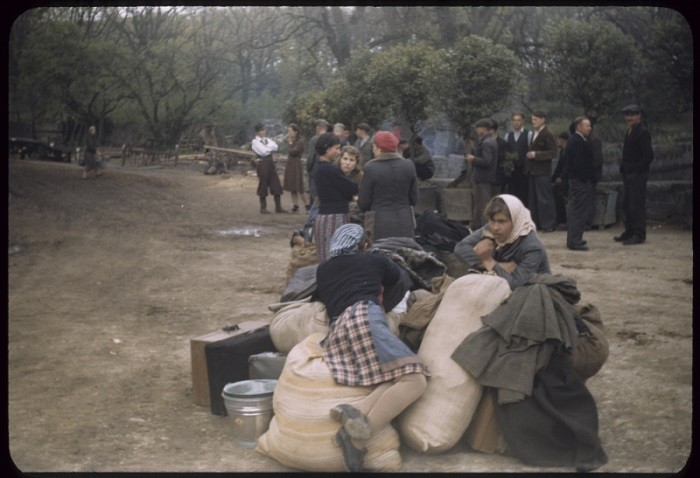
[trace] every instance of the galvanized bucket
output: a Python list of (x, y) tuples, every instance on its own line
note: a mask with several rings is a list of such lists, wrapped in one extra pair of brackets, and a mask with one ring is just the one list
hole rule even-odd
[(227, 413), (232, 419), (234, 427), (234, 440), (239, 446), (247, 448), (255, 447), (257, 440), (268, 428), (273, 414), (272, 399), (277, 380), (273, 379), (256, 379), (230, 383), (225, 386), (222, 393)]

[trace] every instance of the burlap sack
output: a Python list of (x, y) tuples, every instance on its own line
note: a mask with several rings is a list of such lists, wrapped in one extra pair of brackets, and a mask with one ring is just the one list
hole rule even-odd
[(320, 301), (306, 302), (301, 301), (291, 303), (276, 312), (270, 322), (270, 333), (271, 339), (277, 351), (286, 354), (296, 345), (313, 333), (320, 332), (326, 335), (329, 325), (329, 321), (324, 304)]
[(314, 243), (306, 243), (302, 245), (296, 245), (292, 247), (290, 261), (287, 267), (286, 276), (286, 282), (290, 279), (298, 269), (309, 265), (316, 264), (318, 261), (316, 253), (316, 247)]
[(405, 316), (400, 325), (400, 337), (413, 351), (417, 351), (419, 348), (428, 325), (432, 319), (443, 297), (445, 292), (454, 279), (446, 274), (438, 278), (433, 278), (432, 283), (433, 292), (423, 289), (419, 289), (412, 291), (408, 301), (408, 308)]
[(596, 374), (602, 367), (609, 355), (609, 344), (598, 308), (592, 304), (584, 304), (580, 303), (575, 305), (575, 312), (590, 330), (590, 334), (580, 334), (577, 339), (572, 355), (572, 364), (575, 372), (580, 376), (582, 380), (586, 380)]
[(510, 294), (510, 288), (505, 280), (496, 276), (469, 274), (456, 279), (447, 289), (433, 318), (427, 328), (418, 353), (431, 373), (425, 393), (398, 417), (399, 428), (403, 442), (416, 451), (431, 454), (439, 453), (450, 449), (459, 441), (469, 424), (481, 397), (482, 387), (475, 379), (451, 359), (451, 355), (459, 344), (471, 333), (482, 327), (481, 317), (495, 310)]
[[(329, 410), (341, 403), (356, 404), (372, 391), (374, 387), (352, 387), (336, 384), (329, 369), (321, 357), (322, 350), (319, 344), (325, 334), (317, 333), (308, 337), (294, 348), (289, 354), (273, 396), (273, 416), (268, 430), (258, 438), (256, 451), (268, 456), (287, 466), (301, 470), (321, 472), (344, 472), (342, 449), (333, 444), (332, 439), (341, 425), (329, 417)], [(403, 467), (399, 450), (400, 444), (398, 434), (390, 424), (383, 430), (375, 434), (367, 444), (364, 466), (368, 471), (398, 471)]]

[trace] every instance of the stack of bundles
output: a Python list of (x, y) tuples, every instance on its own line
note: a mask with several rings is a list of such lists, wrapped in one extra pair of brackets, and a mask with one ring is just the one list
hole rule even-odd
[[(340, 472), (345, 470), (342, 449), (333, 444), (332, 439), (339, 429), (339, 423), (330, 417), (330, 409), (343, 403), (355, 405), (370, 393), (375, 387), (352, 387), (336, 384), (330, 370), (323, 360), (320, 342), (326, 335), (316, 332), (304, 340), (290, 351), (273, 396), (273, 415), (269, 428), (258, 440), (256, 451), (268, 456), (287, 466), (301, 470), (321, 472)], [(364, 460), (364, 467), (369, 471), (399, 471), (402, 466), (399, 437), (395, 429), (390, 425), (375, 434), (366, 445), (367, 451)]]
[[(581, 333), (587, 334), (589, 329), (576, 314), (573, 304), (578, 302), (580, 295), (573, 279), (545, 274), (533, 274), (526, 285), (517, 288), (503, 305), (483, 318), (484, 327), (463, 340), (452, 355), (454, 361), (475, 377), (481, 385), (493, 387), (497, 390), (496, 415), (511, 454), (532, 466), (572, 466), (583, 471), (592, 470), (606, 464), (607, 458), (598, 436), (598, 416), (595, 402), (579, 374), (574, 369), (572, 355), (576, 353), (576, 343)], [(601, 355), (596, 352), (585, 359), (583, 374), (589, 374), (602, 366)]]
[(446, 291), (435, 314), (427, 328), (417, 354), (429, 368), (431, 375), (425, 393), (399, 416), (399, 427), (403, 441), (414, 450), (431, 454), (443, 452), (453, 447), (465, 433), (481, 397), (482, 387), (475, 379), (451, 359), (452, 352), (468, 335), (482, 327), (481, 317), (495, 310), (510, 294), (510, 287), (504, 279), (496, 276), (477, 274), (469, 274), (454, 281)]

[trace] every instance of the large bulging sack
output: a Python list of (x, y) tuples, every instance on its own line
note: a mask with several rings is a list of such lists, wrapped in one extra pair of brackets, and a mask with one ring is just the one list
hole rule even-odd
[[(352, 387), (338, 384), (333, 380), (330, 370), (322, 358), (322, 348), (319, 343), (326, 335), (321, 333), (315, 333), (304, 340), (290, 351), (273, 395), (273, 416), (268, 430), (258, 438), (256, 451), (268, 456), (289, 467), (301, 470), (320, 472), (345, 472), (342, 449), (333, 445), (332, 438), (340, 428), (340, 424), (329, 416), (330, 409), (340, 404), (356, 404), (370, 393), (375, 387)], [(397, 471), (401, 469), (402, 463), (399, 451), (399, 436), (395, 429), (390, 425), (374, 435), (368, 443), (364, 463), (365, 468), (370, 471)]]
[(329, 321), (324, 303), (318, 301), (311, 302), (294, 302), (285, 306), (276, 312), (270, 322), (270, 333), (271, 339), (277, 351), (286, 354), (295, 346), (307, 337), (317, 332), (324, 334), (328, 333)]
[[(296, 345), (310, 335), (317, 332), (327, 334), (329, 327), (329, 320), (325, 306), (322, 302), (318, 301), (309, 302), (305, 301), (299, 301), (289, 303), (275, 312), (270, 324), (270, 333), (271, 339), (277, 351), (281, 353), (286, 354)], [(390, 329), (395, 335), (399, 336), (399, 324), (406, 315), (406, 310), (398, 306), (386, 314), (388, 324)]]
[(577, 315), (584, 323), (588, 328), (591, 334), (580, 334), (577, 339), (576, 344), (572, 353), (572, 365), (575, 371), (579, 376), (584, 381), (598, 373), (606, 361), (609, 355), (609, 344), (598, 308), (594, 305), (589, 303), (585, 304), (580, 303), (575, 305), (575, 310)]
[(481, 397), (482, 386), (450, 357), (459, 344), (469, 335), (482, 327), (481, 318), (494, 310), (509, 296), (511, 291), (507, 282), (500, 277), (481, 274), (468, 274), (457, 279), (447, 288), (438, 308), (428, 326), (417, 354), (428, 367), (431, 374), (424, 394), (398, 417), (399, 430), (403, 441), (414, 450), (430, 454), (440, 453), (453, 447), (463, 435), (469, 424)]

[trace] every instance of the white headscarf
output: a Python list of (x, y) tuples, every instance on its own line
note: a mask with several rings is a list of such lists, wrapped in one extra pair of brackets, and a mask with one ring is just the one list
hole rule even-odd
[(336, 257), (342, 255), (354, 254), (359, 252), (359, 246), (364, 236), (364, 229), (357, 224), (353, 223), (343, 225), (336, 230), (333, 235), (330, 242), (329, 253), (330, 257)]
[[(536, 231), (536, 226), (532, 220), (530, 212), (517, 197), (509, 194), (502, 194), (496, 197), (503, 199), (510, 213), (513, 226), (510, 234), (502, 244), (496, 241), (497, 249), (501, 248), (516, 241), (521, 236), (526, 236), (531, 231)], [(486, 228), (482, 235), (495, 239), (491, 232)]]

